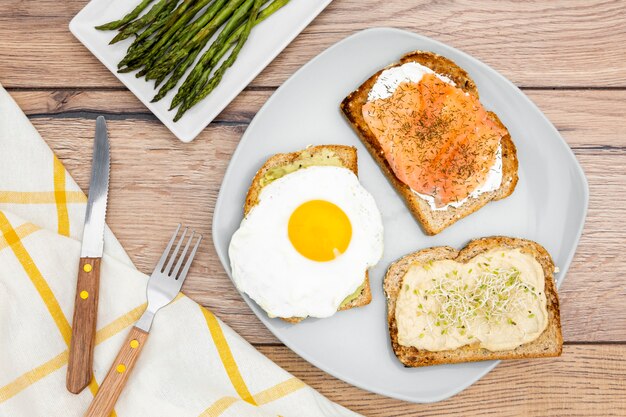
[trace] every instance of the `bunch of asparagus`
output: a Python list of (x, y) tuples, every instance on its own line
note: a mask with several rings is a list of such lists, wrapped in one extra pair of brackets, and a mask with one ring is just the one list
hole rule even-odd
[[(145, 13), (141, 15), (154, 0), (144, 0), (120, 20), (97, 26), (97, 30), (118, 30), (117, 35), (111, 40), (111, 44), (135, 36), (124, 58), (118, 63), (118, 72), (123, 73), (140, 69), (136, 76), (155, 81), (155, 88), (164, 82), (151, 102), (159, 101), (175, 86), (191, 66), (195, 65), (178, 90), (171, 103), (170, 110), (179, 107), (174, 118), (175, 123), (193, 106), (210, 94), (220, 82), (225, 72), (235, 61), (253, 26), (261, 22), (290, 1), (288, 0), (159, 0)], [(218, 35), (196, 62), (198, 56), (218, 31)]]

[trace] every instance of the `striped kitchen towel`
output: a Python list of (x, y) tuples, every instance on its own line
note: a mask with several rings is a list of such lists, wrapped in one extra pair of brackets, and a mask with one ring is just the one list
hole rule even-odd
[[(0, 85), (0, 417), (82, 417), (132, 325), (145, 310), (145, 292), (147, 276), (136, 270), (128, 256), (109, 229), (105, 233), (105, 252), (102, 263), (100, 296), (94, 365), (95, 377), (89, 387), (77, 396), (68, 392), (65, 383), (74, 296), (86, 197), (7, 92)], [(120, 417), (253, 416), (355, 416), (358, 415), (330, 401), (273, 363), (207, 310), (181, 294), (172, 304), (157, 315), (146, 347), (117, 404), (113, 414)]]

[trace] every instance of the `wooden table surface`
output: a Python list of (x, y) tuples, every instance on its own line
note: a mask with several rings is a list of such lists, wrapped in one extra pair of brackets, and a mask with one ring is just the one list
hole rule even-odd
[[(626, 1), (613, 0), (550, 1), (415, 1), (335, 0), (207, 129), (191, 144), (180, 143), (118, 80), (69, 33), (68, 22), (85, 4), (87, 0), (0, 0), (0, 79), (83, 189), (87, 189), (95, 116), (107, 115), (113, 160), (108, 222), (141, 271), (150, 271), (174, 223), (181, 221), (197, 226), (207, 238), (183, 291), (211, 310), (274, 361), (337, 403), (369, 416), (460, 416), (483, 415), (512, 416), (626, 415), (626, 192)], [(210, 240), (213, 208), (227, 164), (250, 120), (270, 95), (294, 71), (329, 46), (356, 31), (376, 26), (391, 26), (411, 30), (457, 47), (491, 66), (517, 84), (544, 111), (570, 145), (586, 172), (591, 192), (589, 213), (577, 253), (560, 293), (565, 347), (561, 358), (531, 361), (505, 362), (473, 386), (452, 398), (436, 404), (416, 405), (362, 391), (332, 377), (308, 364), (278, 342), (250, 311), (225, 274)]]

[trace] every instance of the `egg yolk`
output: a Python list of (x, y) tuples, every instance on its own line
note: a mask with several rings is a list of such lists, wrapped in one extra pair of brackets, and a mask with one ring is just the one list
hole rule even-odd
[(288, 225), (288, 236), (295, 249), (302, 255), (311, 260), (321, 262), (331, 261), (344, 252), (348, 248), (352, 233), (352, 227), (348, 217), (343, 210), (333, 203), (323, 200), (311, 200), (299, 206), (290, 217)]

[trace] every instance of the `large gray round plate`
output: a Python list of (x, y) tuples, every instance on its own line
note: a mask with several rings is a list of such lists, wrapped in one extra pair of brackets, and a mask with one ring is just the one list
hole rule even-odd
[[(370, 305), (341, 312), (328, 319), (308, 319), (295, 326), (276, 319), (270, 319), (248, 296), (243, 297), (262, 322), (286, 345), (303, 358), (334, 376), (366, 390), (413, 402), (430, 402), (442, 400), (466, 388), (496, 366), (496, 361), (407, 369), (396, 359), (390, 346), (386, 320), (386, 305), (382, 287), (384, 273), (391, 262), (412, 251), (438, 245), (461, 247), (474, 238), (493, 235), (505, 235), (531, 239), (545, 246), (552, 255), (561, 272), (557, 276), (560, 284), (572, 260), (582, 229), (588, 202), (588, 187), (582, 170), (570, 149), (553, 126), (533, 103), (513, 84), (485, 64), (460, 51), (425, 37), (397, 29), (377, 28), (357, 33), (336, 44), (305, 65), (281, 86), (258, 113), (243, 136), (226, 172), (214, 212), (213, 229), (214, 244), (226, 271), (230, 274), (228, 247), (230, 238), (241, 222), (244, 199), (252, 178), (267, 158), (276, 153), (298, 150), (312, 144), (346, 144), (358, 147), (360, 181), (374, 196), (382, 213), (385, 229), (385, 249), (383, 259), (370, 271), (373, 299)], [(467, 71), (475, 81), (486, 109), (495, 111), (509, 130), (517, 147), (519, 160), (519, 182), (513, 195), (499, 202), (493, 202), (434, 237), (425, 235), (341, 114), (339, 108), (341, 100), (377, 70), (399, 59), (405, 52), (419, 50), (432, 51), (450, 58)]]

